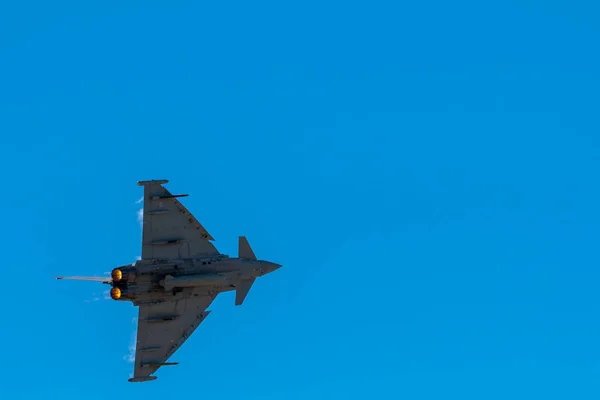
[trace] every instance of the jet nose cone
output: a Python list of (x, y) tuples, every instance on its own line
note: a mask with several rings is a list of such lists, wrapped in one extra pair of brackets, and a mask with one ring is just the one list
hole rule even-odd
[(260, 261), (260, 265), (259, 267), (254, 269), (254, 271), (258, 272), (258, 276), (263, 276), (269, 274), (274, 271), (280, 268), (281, 266), (280, 264), (272, 263), (274, 262), (264, 261)]
[(269, 262), (268, 265), (268, 271), (269, 273), (274, 271), (280, 268), (281, 266), (280, 264), (276, 264), (276, 263)]

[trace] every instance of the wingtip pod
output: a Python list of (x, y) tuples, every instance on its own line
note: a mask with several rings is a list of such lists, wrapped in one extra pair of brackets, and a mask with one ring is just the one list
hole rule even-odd
[(140, 377), (134, 377), (127, 380), (130, 382), (143, 382), (156, 380), (158, 378), (155, 376), (144, 376)]
[(139, 186), (158, 185), (160, 185), (168, 183), (169, 181), (165, 179), (161, 179), (157, 180), (150, 180), (138, 181), (137, 184)]

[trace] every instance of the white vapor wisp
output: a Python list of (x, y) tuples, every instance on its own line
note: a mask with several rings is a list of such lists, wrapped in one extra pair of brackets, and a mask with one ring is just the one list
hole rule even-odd
[(137, 340), (137, 318), (133, 317), (132, 322), (135, 326), (133, 334), (132, 334), (128, 348), (128, 354), (123, 357), (124, 360), (132, 364), (135, 360), (135, 356)]
[(98, 301), (102, 299), (96, 295), (98, 294), (94, 292), (95, 293), (92, 293), (93, 298), (88, 300), (84, 300), (85, 303), (88, 303)]
[(142, 208), (137, 211), (137, 220), (141, 229), (143, 226), (143, 208)]
[[(128, 348), (128, 353), (122, 358), (126, 361), (130, 363), (135, 363), (135, 357), (137, 341), (137, 317), (133, 317), (132, 322), (134, 326), (134, 330), (132, 334)], [(143, 196), (134, 203), (138, 204), (142, 203), (142, 207), (136, 212), (137, 220), (141, 229), (143, 229)], [(140, 260), (142, 256), (137, 256), (135, 260)], [(132, 265), (136, 264), (134, 262)]]
[[(139, 209), (136, 214), (137, 214), (137, 220), (142, 231), (143, 233), (143, 220), (144, 216), (143, 209), (143, 204), (142, 204), (142, 208)], [(142, 203), (143, 203), (143, 195), (137, 202), (136, 200), (136, 204)], [(137, 260), (141, 260), (141, 256), (137, 256), (136, 259)]]

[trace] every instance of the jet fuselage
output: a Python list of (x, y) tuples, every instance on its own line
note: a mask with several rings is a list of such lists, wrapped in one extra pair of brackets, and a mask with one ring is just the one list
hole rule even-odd
[(164, 299), (166, 295), (173, 298), (204, 294), (217, 294), (221, 292), (236, 290), (239, 282), (245, 280), (251, 280), (274, 271), (281, 265), (267, 261), (239, 258), (231, 258), (225, 255), (204, 258), (180, 260), (161, 262), (142, 260), (138, 260), (135, 264), (122, 266), (114, 269), (111, 274), (112, 278), (110, 295), (114, 300), (125, 301), (130, 301), (137, 305), (141, 303), (156, 301)]

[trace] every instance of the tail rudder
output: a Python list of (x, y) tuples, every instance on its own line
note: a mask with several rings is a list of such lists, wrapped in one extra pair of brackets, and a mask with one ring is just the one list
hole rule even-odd
[[(235, 305), (237, 306), (241, 305), (244, 301), (248, 293), (254, 282), (254, 279), (242, 280), (244, 281), (239, 282), (236, 291)], [(239, 236), (238, 256), (239, 258), (255, 260), (257, 259), (254, 253), (245, 236)]]
[(255, 280), (254, 278), (250, 279), (244, 280), (237, 284), (235, 301), (235, 305), (238, 306), (242, 305)]
[(241, 258), (256, 260), (257, 259), (245, 236), (240, 236), (239, 239), (238, 253), (238, 257)]

